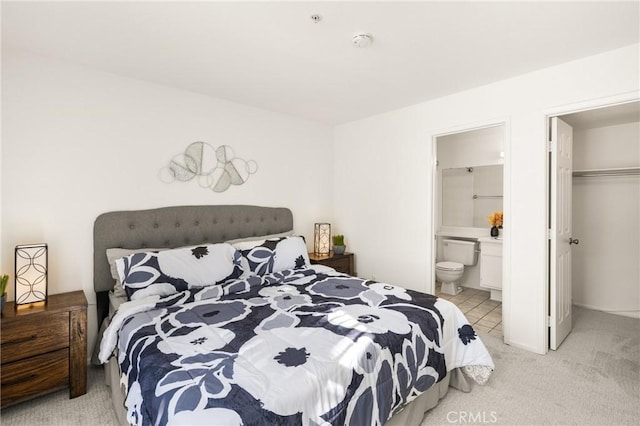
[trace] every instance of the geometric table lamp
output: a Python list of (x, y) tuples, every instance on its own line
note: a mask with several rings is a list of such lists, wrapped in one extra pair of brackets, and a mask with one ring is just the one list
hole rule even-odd
[(15, 247), (15, 304), (18, 305), (36, 302), (46, 301), (47, 295), (48, 250), (47, 244), (42, 244), (20, 245)]
[(331, 225), (328, 223), (315, 223), (314, 230), (314, 254), (319, 255), (329, 255), (330, 251), (331, 231)]

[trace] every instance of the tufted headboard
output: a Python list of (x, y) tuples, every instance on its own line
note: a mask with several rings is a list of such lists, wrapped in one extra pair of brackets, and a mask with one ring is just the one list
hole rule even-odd
[(106, 255), (107, 248), (169, 248), (206, 243), (215, 243), (233, 239), (286, 232), (293, 229), (293, 217), (290, 209), (244, 205), (213, 205), (211, 206), (176, 206), (145, 210), (107, 212), (98, 216), (94, 224), (94, 289), (96, 293), (99, 325), (108, 312), (108, 292), (114, 285)]

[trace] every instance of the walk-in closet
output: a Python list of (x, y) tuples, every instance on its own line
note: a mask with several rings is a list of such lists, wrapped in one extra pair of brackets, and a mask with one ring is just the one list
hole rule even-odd
[(633, 317), (640, 319), (640, 120), (639, 102), (625, 104), (562, 116), (562, 120), (573, 127), (572, 200), (572, 215), (573, 237), (580, 242), (572, 247), (572, 305)]

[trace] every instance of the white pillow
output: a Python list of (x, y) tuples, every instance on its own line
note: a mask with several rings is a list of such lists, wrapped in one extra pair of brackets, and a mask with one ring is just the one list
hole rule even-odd
[(301, 236), (293, 236), (291, 237), (284, 238), (276, 245), (276, 253), (274, 267), (274, 272), (277, 272), (288, 269), (299, 269), (303, 267), (309, 267), (310, 263), (306, 244), (304, 240)]

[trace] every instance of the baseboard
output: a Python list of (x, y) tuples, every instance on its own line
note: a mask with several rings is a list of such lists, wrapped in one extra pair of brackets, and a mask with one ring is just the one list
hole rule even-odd
[(580, 303), (573, 302), (572, 305), (592, 310), (608, 313), (621, 316), (628, 317), (636, 319), (640, 319), (640, 311), (622, 311), (616, 310), (616, 311), (604, 309), (604, 308), (594, 306)]

